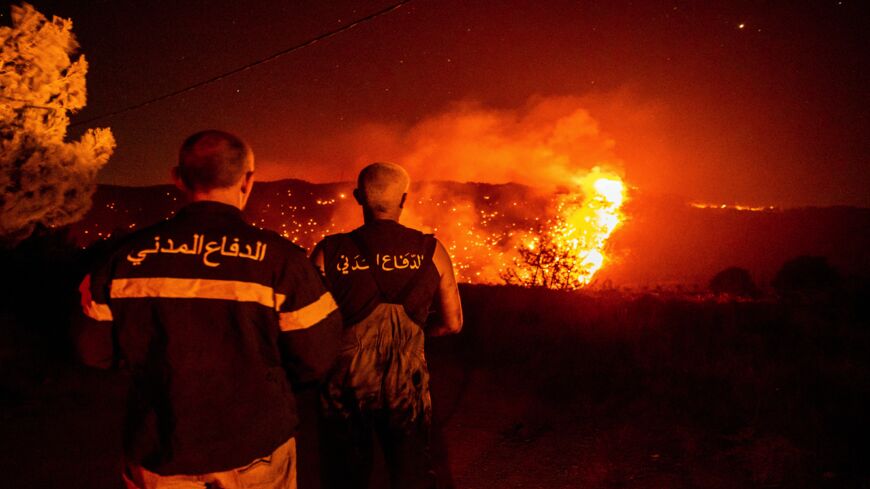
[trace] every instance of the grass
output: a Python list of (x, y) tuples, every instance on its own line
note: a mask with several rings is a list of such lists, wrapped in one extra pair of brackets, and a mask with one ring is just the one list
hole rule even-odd
[[(488, 286), (461, 286), (467, 325), (460, 335), (428, 341), (442, 479), (462, 488), (515, 487), (870, 487), (870, 465), (866, 464), (870, 434), (870, 334), (867, 287), (854, 280), (837, 296), (814, 301), (731, 301), (678, 293), (568, 292)], [(9, 275), (23, 278), (1, 291), (8, 300), (0, 315), (0, 461), (8, 487), (116, 487), (125, 378), (121, 374), (90, 371), (73, 363), (68, 335), (75, 312), (75, 282), (81, 269), (75, 256), (43, 263), (50, 251), (3, 259)], [(317, 487), (311, 454), (300, 477), (300, 487)]]

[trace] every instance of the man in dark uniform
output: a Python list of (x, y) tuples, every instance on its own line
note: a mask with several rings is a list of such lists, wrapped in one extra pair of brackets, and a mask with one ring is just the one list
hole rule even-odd
[(312, 252), (312, 262), (324, 272), (328, 286), (337, 300), (345, 325), (342, 345), (336, 364), (330, 372), (323, 390), (323, 482), (329, 488), (362, 488), (368, 485), (371, 471), (373, 436), (377, 436), (383, 450), (393, 489), (430, 488), (436, 485), (429, 449), (431, 414), (428, 371), (424, 355), (424, 330), (431, 305), (435, 302), (438, 320), (426, 327), (426, 333), (435, 336), (459, 332), (462, 326), (461, 304), (450, 258), (443, 245), (433, 237), (398, 223), (407, 195), (409, 176), (401, 166), (388, 163), (374, 163), (361, 170), (354, 196), (363, 209), (364, 225), (350, 233), (327, 236)]
[(194, 134), (183, 143), (173, 179), (192, 201), (172, 218), (133, 234), (83, 281), (81, 288), (83, 311), (98, 323), (90, 324), (90, 339), (110, 336), (115, 347), (112, 359), (84, 358), (95, 366), (121, 365), (131, 370), (132, 384), (125, 425), (125, 482), (128, 488), (149, 489), (161, 487), (296, 488), (295, 433), (298, 422), (290, 381), (316, 381), (333, 363), (341, 335), (341, 319), (334, 300), (302, 250), (275, 233), (246, 224), (241, 213), (253, 186), (253, 154), (245, 143), (229, 133), (211, 130)]

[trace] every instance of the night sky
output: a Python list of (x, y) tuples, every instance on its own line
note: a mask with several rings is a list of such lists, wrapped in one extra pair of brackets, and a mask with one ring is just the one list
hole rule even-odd
[[(255, 150), (261, 179), (299, 178), (319, 182), (352, 179), (365, 160), (402, 160), (408, 134), (425, 132), (433, 120), (443, 123), (462, 106), (510, 120), (545, 102), (588, 111), (601, 133), (594, 136), (609, 144), (627, 181), (643, 193), (677, 196), (696, 201), (785, 206), (848, 204), (870, 206), (868, 25), (866, 8), (860, 1), (774, 2), (527, 1), (485, 2), (415, 0), (400, 9), (337, 36), (241, 74), (151, 106), (73, 128), (73, 135), (87, 127), (111, 126), (119, 146), (99, 178), (104, 183), (139, 185), (165, 183), (181, 139), (199, 129), (213, 127), (233, 131), (247, 139)], [(393, 2), (255, 1), (33, 1), (42, 13), (70, 17), (88, 63), (89, 106), (72, 119), (80, 121), (169, 92), (266, 56), (378, 10)], [(456, 165), (476, 165), (473, 161), (442, 161), (412, 170), (414, 179), (489, 179), (487, 171), (461, 172)], [(492, 181), (504, 180), (503, 173), (493, 172)], [(581, 161), (573, 167), (591, 167), (593, 162)], [(0, 20), (8, 24), (8, 7)]]

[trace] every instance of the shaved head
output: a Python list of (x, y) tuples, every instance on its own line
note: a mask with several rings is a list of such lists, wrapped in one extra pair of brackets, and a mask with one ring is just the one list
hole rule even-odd
[(236, 136), (227, 132), (216, 130), (205, 130), (192, 135), (185, 140), (180, 150), (177, 174), (187, 188), (196, 191), (206, 191), (231, 187), (240, 181), (246, 173), (253, 170), (253, 153), (246, 143)]
[(403, 199), (410, 185), (410, 178), (405, 168), (393, 163), (377, 162), (369, 165), (360, 172), (358, 179), (357, 186), (360, 193), (361, 204), (375, 214), (390, 214), (399, 211), (403, 204)]

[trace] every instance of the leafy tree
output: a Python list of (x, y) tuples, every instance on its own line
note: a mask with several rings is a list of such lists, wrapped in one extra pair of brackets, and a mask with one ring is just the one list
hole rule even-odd
[(709, 290), (715, 294), (723, 295), (730, 295), (740, 297), (757, 297), (759, 292), (750, 274), (746, 269), (738, 267), (729, 267), (717, 273), (711, 280), (709, 284)]
[(77, 141), (65, 141), (69, 120), (68, 113), (80, 110), (86, 103), (85, 77), (88, 65), (83, 55), (71, 60), (78, 45), (72, 33), (72, 21), (56, 17), (49, 20), (29, 4), (11, 7), (12, 25), (0, 27), (0, 240), (7, 244), (15, 244), (28, 236), (38, 227), (54, 227), (66, 225), (80, 219), (90, 206), (97, 172), (108, 160), (115, 146), (114, 137), (109, 129), (90, 129)]
[(834, 292), (840, 287), (840, 276), (836, 269), (831, 266), (825, 257), (819, 256), (799, 256), (784, 263), (774, 278), (772, 285), (781, 296), (816, 296)]

